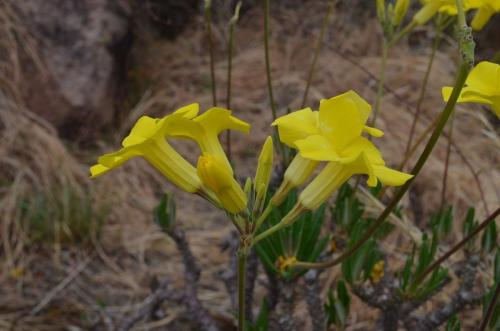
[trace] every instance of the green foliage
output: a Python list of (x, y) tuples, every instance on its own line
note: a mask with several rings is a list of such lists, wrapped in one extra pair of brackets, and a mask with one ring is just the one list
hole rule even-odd
[(419, 284), (415, 284), (416, 279), (428, 268), (435, 258), (437, 252), (438, 242), (437, 236), (435, 233), (430, 241), (428, 236), (424, 234), (422, 244), (418, 250), (418, 256), (415, 255), (417, 250), (414, 246), (412, 253), (407, 258), (404, 266), (400, 274), (400, 291), (407, 296), (418, 298), (424, 298), (429, 296), (441, 286), (447, 276), (447, 271), (442, 268), (436, 268), (427, 279)]
[(460, 331), (461, 329), (461, 325), (460, 320), (456, 317), (458, 316), (454, 315), (448, 321), (446, 325), (446, 331)]
[[(371, 272), (375, 264), (383, 258), (382, 253), (377, 249), (376, 242), (372, 237), (358, 249), (348, 258), (342, 263), (342, 271), (345, 278), (348, 283), (352, 284), (357, 281), (363, 281), (369, 278)], [(362, 222), (357, 222), (354, 228), (351, 232), (347, 248), (348, 249), (352, 248), (352, 246), (360, 240), (366, 229), (366, 225)]]
[(327, 301), (324, 306), (325, 311), (327, 319), (327, 326), (335, 325), (336, 327), (341, 328), (345, 326), (349, 312), (351, 299), (350, 295), (344, 282), (342, 281), (338, 281), (337, 285), (336, 296), (333, 292), (331, 287), (328, 292)]
[(364, 211), (364, 207), (360, 201), (355, 198), (353, 190), (350, 185), (346, 183), (347, 184), (342, 185), (338, 192), (335, 203), (334, 207), (331, 207), (331, 212), (334, 224), (342, 228), (348, 233), (350, 233), (354, 224), (361, 219)]
[(269, 306), (268, 302), (266, 298), (264, 298), (258, 315), (254, 323), (255, 324), (251, 324), (247, 325), (247, 330), (250, 331), (268, 331), (269, 327)]
[(450, 205), (449, 207), (439, 211), (437, 214), (431, 216), (430, 224), (432, 229), (437, 235), (441, 239), (449, 235), (452, 229), (453, 219), (453, 209)]
[(493, 221), (484, 229), (481, 241), (481, 246), (482, 250), (485, 254), (490, 253), (497, 247), (497, 233), (496, 222)]
[[(472, 207), (470, 207), (467, 212), (465, 219), (463, 223), (463, 233), (464, 237), (468, 236), (479, 224), (475, 219), (475, 209)], [(466, 243), (465, 249), (469, 251), (473, 250), (475, 245), (476, 239), (476, 237), (472, 237), (467, 244)]]
[(176, 212), (176, 206), (174, 198), (172, 193), (165, 193), (162, 197), (159, 203), (155, 208), (153, 212), (154, 214), (154, 220), (160, 227), (164, 232), (168, 232), (175, 226)]
[(67, 185), (60, 188), (60, 190), (46, 191), (35, 191), (31, 195), (21, 199), (19, 203), (20, 215), (20, 220), (27, 236), (31, 242), (41, 241), (49, 243), (56, 242), (64, 244), (69, 243), (84, 243), (89, 241), (93, 238), (98, 238), (103, 222), (108, 211), (106, 206), (102, 204), (98, 204), (93, 201), (92, 193), (83, 189), (79, 190), (71, 186)]
[[(500, 302), (497, 302), (492, 315), (490, 321), (488, 325), (491, 330), (500, 330)], [(486, 294), (483, 300), (483, 319), (489, 306), (492, 301), (496, 287), (497, 287), (500, 280), (499, 278), (496, 278), (496, 280), (495, 284), (491, 287), (490, 291)], [(495, 272), (497, 272), (496, 269)], [(498, 257), (498, 252), (497, 255)]]
[[(328, 237), (322, 237), (320, 233), (325, 215), (325, 206), (321, 206), (315, 213), (309, 212), (304, 214), (290, 226), (267, 237), (259, 242), (256, 246), (256, 250), (263, 264), (267, 270), (286, 279), (293, 279), (303, 274), (306, 270), (299, 270), (293, 269), (281, 271), (276, 266), (279, 257), (290, 257), (295, 256), (299, 261), (313, 262), (317, 259), (328, 243)], [(260, 230), (260, 232), (278, 223), (293, 207), (297, 200), (297, 196), (294, 191), (288, 197), (281, 207), (274, 209)]]

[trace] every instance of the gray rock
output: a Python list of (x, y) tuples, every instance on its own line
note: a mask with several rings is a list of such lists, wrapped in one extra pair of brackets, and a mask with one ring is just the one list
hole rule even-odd
[(79, 128), (109, 123), (113, 117), (116, 94), (119, 88), (120, 72), (125, 68), (119, 68), (124, 62), (130, 37), (130, 8), (127, 0), (10, 0), (12, 5), (17, 9), (21, 20), (36, 41), (41, 59), (46, 66), (43, 74), (33, 66), (25, 66), (24, 71), (26, 77), (23, 89), (26, 102), (30, 109), (42, 116), (58, 127), (63, 135), (81, 134)]

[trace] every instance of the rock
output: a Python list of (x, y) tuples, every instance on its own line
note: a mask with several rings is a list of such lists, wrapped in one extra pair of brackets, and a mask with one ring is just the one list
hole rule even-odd
[(131, 41), (131, 13), (128, 0), (10, 0), (20, 17), (21, 21), (35, 40), (44, 67), (42, 71), (31, 65), (25, 65), (23, 69), (25, 77), (22, 88), (25, 101), (30, 109), (49, 121), (59, 129), (61, 135), (72, 138), (76, 135), (85, 135), (86, 128), (95, 128), (108, 123), (113, 119), (116, 97), (123, 79), (125, 58)]

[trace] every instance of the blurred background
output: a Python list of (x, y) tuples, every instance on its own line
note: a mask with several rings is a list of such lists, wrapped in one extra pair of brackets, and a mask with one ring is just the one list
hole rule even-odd
[[(88, 169), (102, 153), (116, 150), (133, 124), (141, 115), (161, 116), (190, 103), (199, 102), (204, 110), (212, 105), (208, 46), (201, 0), (3, 0), (0, 7), (0, 330), (112, 330), (149, 295), (157, 280), (168, 274), (171, 288), (183, 286), (182, 266), (174, 245), (154, 224), (152, 212), (163, 192), (175, 192), (178, 219), (203, 270), (199, 287), (199, 297), (216, 319), (231, 325), (231, 303), (222, 279), (230, 256), (223, 249), (232, 229), (223, 212), (215, 210), (203, 200), (177, 190), (143, 160), (136, 159), (102, 177), (90, 181)], [(375, 98), (382, 39), (373, 0), (338, 0), (331, 18), (310, 91), (307, 105), (316, 108), (321, 98), (328, 98), (352, 89), (372, 103)], [(253, 125), (249, 135), (232, 134), (233, 158), (240, 179), (253, 175), (261, 145), (270, 132), (271, 114), (266, 82), (263, 39), (263, 1), (244, 0), (237, 26), (233, 63), (232, 107), (234, 114)], [(456, 116), (446, 201), (456, 206), (456, 215), (463, 215), (469, 206), (475, 206), (481, 218), (500, 203), (499, 122), (492, 113), (472, 105), (460, 106)], [(271, 61), (275, 98), (280, 114), (299, 109), (314, 49), (328, 2), (323, 0), (272, 0), (270, 30)], [(429, 57), (434, 29), (422, 25), (390, 52), (386, 93), (383, 99), (378, 127), (387, 133), (377, 142), (391, 167), (401, 162), (416, 102)], [(439, 208), (441, 182), (447, 145), (442, 139), (404, 203), (418, 227), (425, 227), (425, 217)], [(438, 50), (417, 134), (422, 132), (443, 108), (441, 86), (452, 86), (458, 58), (457, 47), (450, 28)], [(212, 16), (218, 102), (224, 107), (226, 91), (228, 26), (236, 1), (214, 0)], [(155, 325), (141, 323), (135, 329), (191, 330), (190, 318), (182, 307), (170, 300)], [(477, 36), (477, 59), (491, 59), (500, 48), (500, 15), (496, 15)], [(360, 305), (366, 313), (351, 316), (349, 330), (366, 330), (373, 317), (369, 308)], [(194, 143), (177, 146), (188, 159), (195, 161), (199, 153)], [(306, 316), (305, 309), (298, 307), (297, 316)]]

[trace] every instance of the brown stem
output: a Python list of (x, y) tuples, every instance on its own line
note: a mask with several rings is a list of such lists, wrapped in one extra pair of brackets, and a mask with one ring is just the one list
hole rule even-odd
[(482, 331), (486, 330), (486, 328), (494, 312), (495, 308), (500, 296), (500, 281), (497, 280), (497, 284), (496, 287), (495, 292), (491, 301), (488, 306), (487, 311), (483, 319), (479, 328), (478, 327), (478, 331)]

